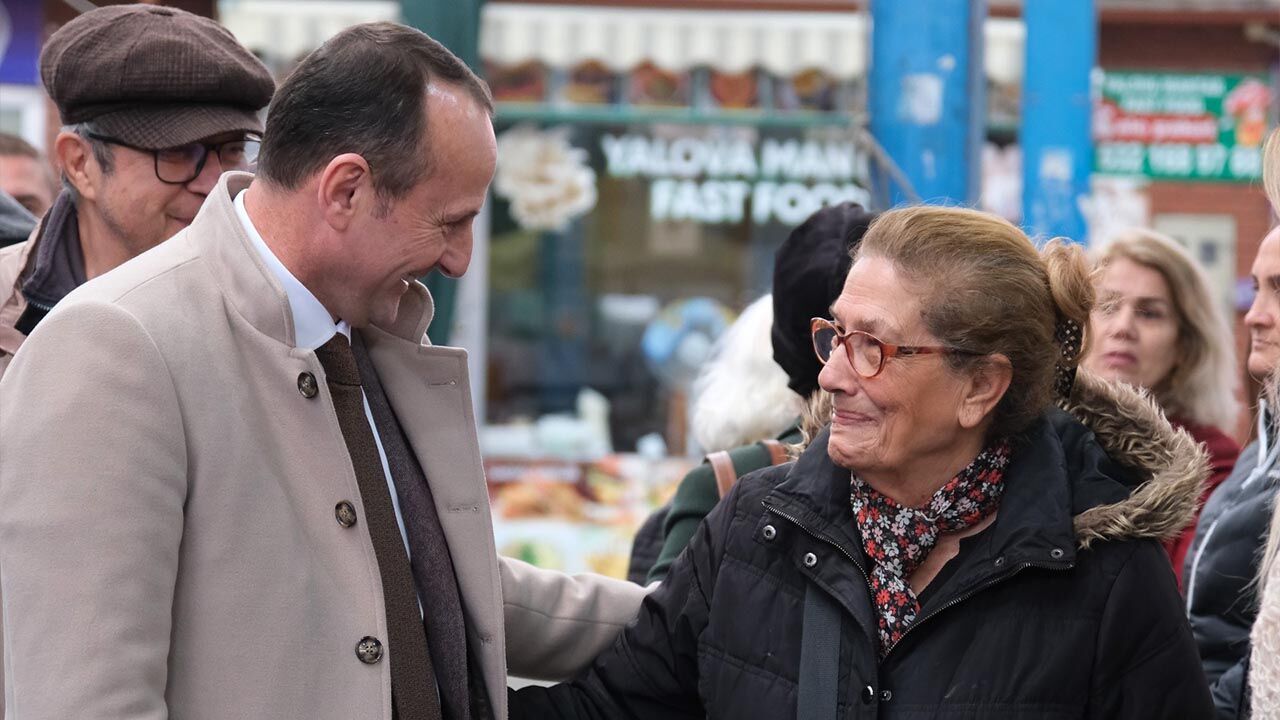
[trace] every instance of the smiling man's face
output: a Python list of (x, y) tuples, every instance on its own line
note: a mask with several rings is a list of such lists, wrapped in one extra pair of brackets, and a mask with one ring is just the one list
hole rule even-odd
[(401, 301), (411, 282), (435, 269), (450, 277), (459, 277), (466, 272), (472, 253), (472, 223), (484, 205), (496, 165), (496, 144), (489, 113), (463, 89), (434, 83), (428, 87), (427, 104), (429, 118), (425, 147), (429, 157), (427, 176), (402, 197), (392, 200), (384, 210), (363, 219), (346, 240), (349, 272), (344, 283), (352, 301), (342, 318), (357, 327), (370, 323), (386, 327), (395, 321)]

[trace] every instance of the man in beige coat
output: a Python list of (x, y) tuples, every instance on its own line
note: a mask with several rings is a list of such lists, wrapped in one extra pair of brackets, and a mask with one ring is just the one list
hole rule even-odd
[(272, 101), (259, 176), (224, 174), (190, 227), (158, 247), (75, 290), (50, 313), (19, 351), (0, 385), (0, 576), (3, 589), (7, 718), (394, 718), (505, 718), (507, 673), (544, 677), (571, 673), (607, 645), (639, 604), (641, 591), (546, 573), (496, 556), (463, 351), (427, 343), (432, 298), (415, 279), (433, 269), (458, 276), (470, 261), (472, 220), (483, 204), (496, 155), (487, 90), (454, 56), (416, 30), (380, 23), (347, 29), (303, 62)]

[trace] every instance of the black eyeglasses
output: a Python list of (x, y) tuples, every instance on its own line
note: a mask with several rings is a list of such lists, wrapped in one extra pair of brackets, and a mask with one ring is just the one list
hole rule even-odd
[(189, 183), (201, 174), (211, 153), (216, 155), (223, 171), (252, 169), (257, 160), (261, 139), (255, 135), (247, 135), (243, 138), (216, 143), (195, 142), (176, 147), (157, 150), (144, 148), (107, 136), (88, 132), (89, 138), (153, 155), (156, 178), (165, 183), (179, 185)]
[(822, 364), (826, 365), (837, 347), (843, 344), (850, 364), (857, 373), (866, 379), (878, 376), (889, 358), (929, 354), (952, 354), (973, 355), (977, 353), (944, 346), (918, 346), (896, 345), (883, 342), (871, 334), (861, 331), (851, 331), (841, 334), (832, 322), (822, 318), (812, 318), (811, 331), (815, 353)]

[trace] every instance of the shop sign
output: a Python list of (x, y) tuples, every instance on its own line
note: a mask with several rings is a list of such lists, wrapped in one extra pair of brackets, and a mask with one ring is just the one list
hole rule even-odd
[(799, 224), (820, 207), (845, 201), (869, 204), (869, 194), (859, 181), (866, 176), (866, 158), (852, 141), (839, 142), (793, 139), (766, 139), (759, 143), (744, 139), (709, 139), (690, 137), (667, 139), (633, 134), (617, 136), (605, 135), (600, 139), (608, 176), (620, 178), (642, 178), (650, 180), (648, 206), (654, 220), (691, 221), (707, 224), (737, 224), (749, 218), (754, 225), (778, 222), (792, 226)]
[(1262, 163), (1261, 146), (1267, 131), (1272, 92), (1265, 77), (1245, 74), (1104, 72), (1093, 112), (1093, 131), (1095, 142), (1095, 173), (1140, 176), (1164, 180), (1211, 180), (1253, 183), (1261, 178)]

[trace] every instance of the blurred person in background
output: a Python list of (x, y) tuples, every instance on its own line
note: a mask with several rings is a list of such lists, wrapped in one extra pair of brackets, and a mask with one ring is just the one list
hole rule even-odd
[[(1252, 716), (1260, 720), (1280, 717), (1280, 564), (1276, 561), (1280, 553), (1280, 506), (1272, 509), (1263, 556), (1259, 564), (1258, 586), (1259, 608), (1250, 634), (1252, 651), (1248, 666), (1248, 693), (1232, 707), (1221, 713), (1219, 717), (1230, 717), (1230, 709), (1239, 711), (1237, 717), (1246, 717), (1251, 702)], [(1280, 128), (1272, 132), (1264, 151), (1264, 184), (1274, 213), (1280, 217)], [(1266, 382), (1267, 394), (1273, 400), (1280, 395), (1280, 373), (1273, 369)], [(1273, 414), (1269, 426), (1272, 439), (1276, 437), (1277, 414)], [(1280, 239), (1280, 226), (1269, 237), (1274, 249)], [(1266, 288), (1271, 293), (1276, 293), (1276, 287)]]
[[(1251, 654), (1250, 632), (1257, 617), (1259, 605), (1257, 577), (1280, 480), (1280, 435), (1276, 375), (1280, 367), (1280, 225), (1264, 236), (1250, 270), (1256, 296), (1244, 318), (1251, 340), (1247, 362), (1248, 373), (1263, 384), (1263, 392), (1258, 401), (1257, 438), (1243, 449), (1232, 473), (1213, 493), (1204, 506), (1185, 565), (1184, 582), (1188, 614), (1220, 718), (1245, 717), (1248, 700), (1246, 690)], [(1277, 143), (1273, 136), (1264, 155), (1270, 189), (1275, 189)]]
[(725, 451), (777, 436), (795, 427), (802, 409), (801, 399), (787, 387), (787, 376), (771, 357), (769, 337), (773, 318), (773, 295), (766, 294), (750, 304), (718, 341), (717, 345), (693, 382), (692, 432), (700, 447), (709, 452)]
[(249, 169), (263, 128), (257, 115), (271, 99), (275, 83), (263, 64), (216, 21), (173, 8), (150, 5), (121, 5), (101, 8), (79, 16), (56, 31), (43, 46), (39, 66), (45, 89), (56, 104), (63, 127), (51, 149), (61, 170), (63, 187), (30, 240), (0, 251), (0, 375), (31, 330), (73, 289), (157, 245), (189, 225), (223, 171)]
[[(0, 189), (0, 249), (25, 241), (37, 224), (37, 218), (12, 197)], [(3, 278), (0, 272), (0, 287), (3, 287)]]
[[(1183, 428), (1208, 449), (1212, 472), (1200, 496), (1201, 505), (1231, 472), (1241, 448), (1225, 431), (1234, 428), (1241, 408), (1236, 395), (1239, 383), (1232, 336), (1226, 314), (1212, 295), (1207, 278), (1176, 241), (1151, 230), (1135, 229), (1121, 235), (1106, 247), (1094, 263), (1095, 304), (1091, 314), (1089, 352), (1081, 365), (1107, 380), (1124, 382), (1150, 392), (1175, 427)], [(1166, 546), (1181, 588), (1184, 561), (1195, 533), (1195, 520)]]
[(7, 193), (37, 218), (42, 217), (52, 204), (58, 192), (58, 186), (48, 162), (35, 147), (16, 135), (0, 132), (0, 191)]
[(1171, 427), (1155, 404), (1126, 385), (1105, 382), (1076, 366), (1093, 298), (1087, 262), (1078, 247), (1053, 242), (1039, 251), (1021, 230), (994, 215), (956, 208), (912, 207), (882, 213), (866, 232), (833, 312), (834, 321), (812, 319), (813, 349), (824, 364), (818, 383), (834, 397), (831, 423), (794, 462), (741, 478), (710, 514), (622, 638), (573, 684), (511, 692), (513, 718), (974, 718), (1052, 717), (1185, 720), (1210, 717), (1211, 701), (1167, 555), (1159, 544), (1185, 528), (1208, 470), (1207, 459), (1190, 436)]
[[(851, 252), (875, 216), (856, 204), (847, 202), (821, 209), (792, 231), (775, 255), (770, 312), (758, 311), (748, 328), (725, 342), (720, 358), (704, 370), (694, 411), (693, 429), (700, 445), (718, 454), (683, 478), (663, 524), (662, 548), (647, 581), (661, 580), (702, 521), (737, 478), (784, 460), (783, 447), (801, 442), (801, 411), (818, 390), (817, 377), (821, 367), (813, 353), (809, 322), (814, 317), (828, 317), (852, 261)], [(739, 343), (756, 342), (749, 347), (729, 347)], [(749, 321), (746, 312), (740, 324)]]
[[(684, 476), (671, 502), (654, 512), (636, 533), (628, 578), (642, 584), (660, 581), (698, 523), (721, 496), (716, 487), (726, 488), (739, 474), (736, 468), (748, 465), (751, 470), (785, 461), (785, 443), (796, 443), (800, 438), (796, 421), (803, 409), (801, 399), (787, 388), (787, 377), (769, 354), (769, 335), (772, 323), (772, 296), (767, 294), (752, 302), (717, 340), (692, 384), (691, 431), (699, 447), (707, 453), (702, 464)], [(664, 545), (673, 515), (684, 541), (671, 549)], [(701, 512), (690, 512), (688, 493), (697, 487)], [(688, 516), (688, 528), (680, 528), (679, 518)]]

